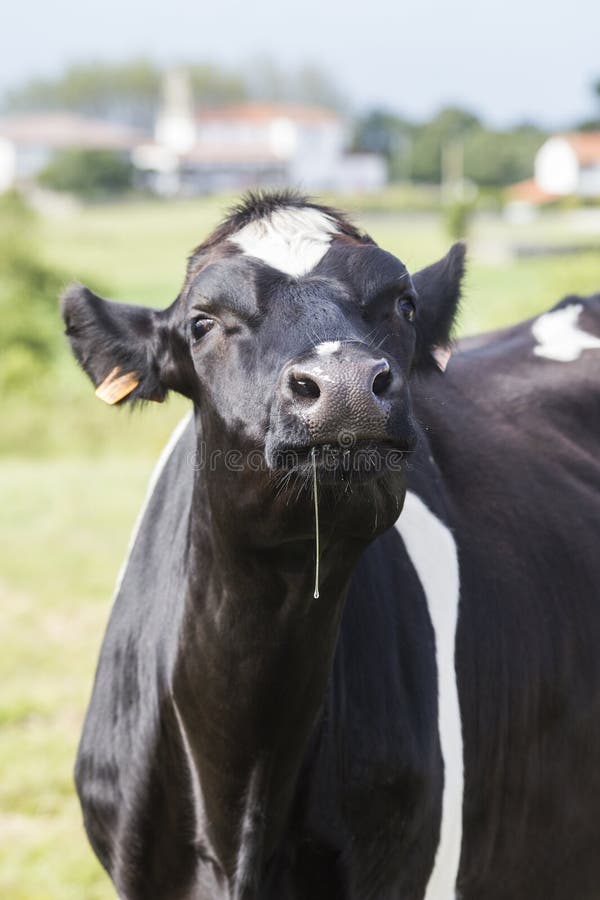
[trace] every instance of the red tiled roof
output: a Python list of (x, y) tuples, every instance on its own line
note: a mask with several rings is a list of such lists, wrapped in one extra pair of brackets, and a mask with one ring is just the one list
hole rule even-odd
[(337, 114), (326, 108), (315, 106), (307, 106), (288, 103), (265, 103), (254, 102), (211, 108), (206, 108), (198, 113), (198, 122), (225, 121), (265, 122), (278, 118), (289, 118), (299, 122), (312, 123), (334, 121), (339, 118)]
[(544, 191), (539, 187), (534, 179), (531, 178), (511, 185), (506, 189), (507, 198), (511, 201), (539, 204), (546, 203), (556, 199), (556, 195), (550, 194)]
[(81, 147), (89, 149), (130, 149), (144, 139), (144, 134), (135, 129), (102, 120), (89, 118), (66, 112), (21, 115), (0, 119), (0, 136), (18, 144), (43, 145), (57, 149), (68, 147)]
[(593, 132), (577, 132), (567, 133), (559, 136), (566, 140), (574, 151), (580, 164), (584, 166), (600, 163), (600, 130)]

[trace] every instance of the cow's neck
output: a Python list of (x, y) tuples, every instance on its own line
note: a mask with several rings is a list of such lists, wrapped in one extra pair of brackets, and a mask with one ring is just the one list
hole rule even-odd
[(188, 597), (174, 684), (175, 702), (194, 770), (197, 813), (204, 847), (232, 883), (239, 885), (231, 894), (241, 897), (268, 857), (285, 826), (299, 770), (323, 703), (349, 578), (364, 542), (332, 537), (336, 530), (325, 522), (322, 534), (320, 597), (313, 597), (314, 557), (312, 522), (307, 518), (305, 534), (285, 533), (290, 521), (269, 533), (265, 524), (274, 511), (267, 509), (251, 523), (242, 481), (214, 474), (196, 481), (192, 509)]

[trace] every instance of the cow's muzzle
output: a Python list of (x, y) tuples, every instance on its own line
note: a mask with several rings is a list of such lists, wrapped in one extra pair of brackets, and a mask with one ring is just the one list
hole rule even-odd
[(288, 419), (295, 419), (305, 426), (308, 442), (315, 445), (342, 443), (352, 437), (357, 441), (388, 441), (402, 438), (400, 425), (407, 412), (408, 392), (402, 375), (393, 369), (389, 361), (357, 343), (333, 342), (326, 353), (315, 353), (291, 362), (284, 368), (279, 381), (278, 397), (281, 413)]

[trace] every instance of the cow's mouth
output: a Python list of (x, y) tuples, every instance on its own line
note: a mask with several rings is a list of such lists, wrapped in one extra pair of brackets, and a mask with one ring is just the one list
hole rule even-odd
[(381, 477), (390, 472), (399, 472), (403, 469), (408, 448), (393, 441), (353, 440), (350, 446), (332, 443), (281, 447), (273, 451), (272, 464), (275, 471), (293, 473), (308, 477), (315, 467), (320, 483), (358, 483)]

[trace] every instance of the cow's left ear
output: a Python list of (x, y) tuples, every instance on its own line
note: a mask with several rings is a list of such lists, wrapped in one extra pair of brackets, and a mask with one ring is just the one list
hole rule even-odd
[(169, 376), (173, 370), (166, 313), (148, 308), (109, 301), (94, 294), (81, 284), (72, 284), (61, 298), (61, 309), (73, 353), (95, 386), (97, 397), (112, 405), (127, 400), (151, 400), (163, 402), (169, 388), (177, 386)]
[(412, 279), (418, 295), (416, 321), (417, 343), (414, 368), (422, 370), (437, 368), (443, 372), (450, 355), (452, 331), (460, 300), (461, 284), (465, 268), (465, 245), (459, 242), (454, 244), (446, 256), (437, 262), (414, 274)]

